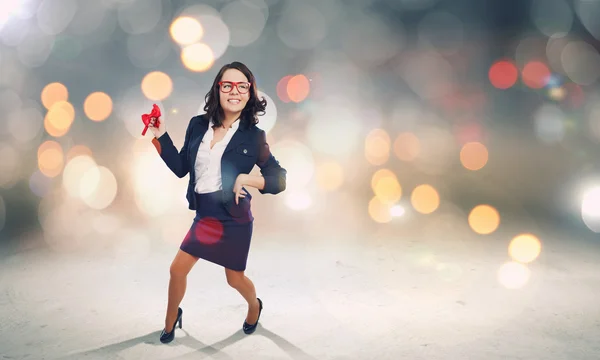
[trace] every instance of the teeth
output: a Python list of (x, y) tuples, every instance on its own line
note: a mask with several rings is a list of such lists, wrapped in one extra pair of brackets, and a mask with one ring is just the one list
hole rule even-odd
[(228, 102), (232, 103), (237, 104), (241, 101), (237, 100), (228, 100)]

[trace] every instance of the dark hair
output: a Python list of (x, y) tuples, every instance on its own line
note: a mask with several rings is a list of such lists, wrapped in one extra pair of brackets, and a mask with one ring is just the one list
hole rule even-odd
[(219, 93), (220, 91), (218, 82), (221, 81), (224, 72), (229, 69), (236, 69), (243, 73), (251, 84), (249, 99), (245, 107), (242, 111), (240, 118), (240, 124), (249, 127), (259, 122), (257, 115), (264, 115), (267, 102), (265, 98), (259, 99), (258, 94), (255, 77), (245, 64), (236, 61), (229, 64), (224, 65), (219, 71), (213, 82), (212, 87), (205, 97), (206, 105), (203, 107), (207, 117), (213, 121), (218, 126), (222, 125), (224, 117), (224, 112), (220, 104), (220, 98)]

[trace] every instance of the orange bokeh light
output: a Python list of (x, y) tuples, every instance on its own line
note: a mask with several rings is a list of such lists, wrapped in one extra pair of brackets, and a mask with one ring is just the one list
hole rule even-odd
[(490, 234), (495, 231), (498, 227), (500, 223), (500, 215), (496, 209), (489, 205), (479, 205), (472, 209), (468, 217), (468, 222), (470, 226), (473, 231), (479, 234), (485, 235)]
[(488, 151), (486, 147), (482, 144), (478, 142), (470, 142), (465, 144), (462, 148), (460, 152), (460, 159), (461, 163), (466, 169), (474, 171), (479, 170), (484, 167), (487, 163), (488, 159)]
[(306, 99), (309, 94), (310, 90), (310, 82), (305, 75), (300, 74), (294, 76), (288, 81), (287, 86), (287, 94), (290, 100), (294, 102), (298, 103)]
[(69, 95), (67, 87), (61, 83), (57, 82), (48, 84), (44, 87), (41, 93), (41, 100), (44, 107), (49, 110), (55, 103), (68, 100), (68, 95)]
[(101, 92), (94, 92), (87, 96), (84, 102), (84, 111), (87, 116), (90, 120), (99, 122), (104, 120), (109, 117), (112, 112), (113, 108), (113, 104), (112, 100), (108, 94)]

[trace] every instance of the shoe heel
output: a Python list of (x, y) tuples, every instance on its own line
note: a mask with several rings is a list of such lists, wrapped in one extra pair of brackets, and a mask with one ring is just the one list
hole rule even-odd
[(182, 326), (182, 317), (180, 317), (179, 320), (179, 324), (178, 325), (181, 330)]

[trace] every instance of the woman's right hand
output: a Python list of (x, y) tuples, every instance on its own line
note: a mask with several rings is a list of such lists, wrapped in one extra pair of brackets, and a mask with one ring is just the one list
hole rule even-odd
[(154, 134), (155, 138), (159, 138), (161, 136), (165, 133), (166, 133), (166, 126), (164, 120), (165, 119), (159, 118), (159, 125), (157, 128), (155, 125), (156, 121), (156, 117), (152, 117), (149, 124), (149, 130)]

